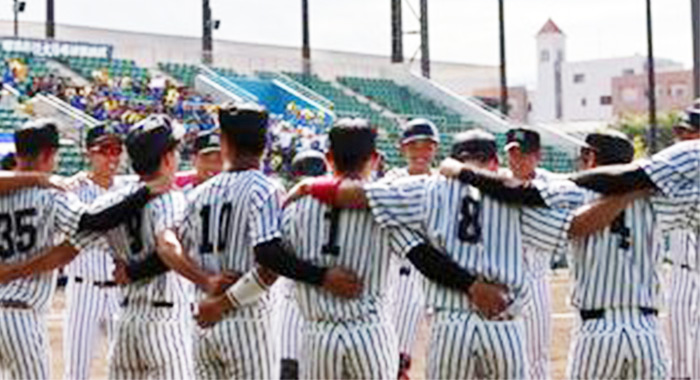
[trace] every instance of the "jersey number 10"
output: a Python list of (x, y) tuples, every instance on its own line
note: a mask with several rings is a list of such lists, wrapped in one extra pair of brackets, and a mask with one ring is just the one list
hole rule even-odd
[[(231, 221), (232, 206), (231, 202), (227, 202), (222, 205), (219, 215), (218, 222), (214, 225), (218, 226), (217, 251), (223, 251), (227, 245), (229, 237), (229, 229)], [(200, 254), (210, 254), (214, 252), (214, 245), (210, 238), (211, 216), (211, 205), (204, 205), (201, 210), (200, 213), (202, 233), (199, 250), (200, 250)]]

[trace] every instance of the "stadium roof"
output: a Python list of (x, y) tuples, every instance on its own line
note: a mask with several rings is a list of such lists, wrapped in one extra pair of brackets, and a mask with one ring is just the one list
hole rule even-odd
[(537, 35), (548, 34), (564, 34), (559, 27), (555, 24), (551, 18), (544, 24), (544, 25), (540, 30)]

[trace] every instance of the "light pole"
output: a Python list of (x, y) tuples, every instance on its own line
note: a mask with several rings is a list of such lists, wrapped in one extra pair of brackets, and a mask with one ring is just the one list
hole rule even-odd
[(691, 13), (693, 36), (693, 44), (694, 78), (693, 82), (694, 98), (700, 98), (700, 0), (691, 0)]
[(428, 22), (428, 0), (420, 0), (420, 25), (421, 47), (421, 71), (423, 76), (430, 79), (430, 66), (429, 45)]
[(649, 117), (650, 129), (649, 137), (650, 141), (650, 149), (651, 153), (655, 153), (657, 150), (657, 129), (656, 106), (655, 81), (655, 70), (654, 63), (653, 42), (652, 21), (651, 0), (646, 0), (647, 24), (647, 36), (648, 58), (647, 64), (648, 82)]
[(391, 63), (402, 63), (404, 59), (403, 54), (403, 41), (402, 18), (402, 13), (401, 0), (391, 0), (391, 20), (392, 48)]
[(506, 70), (506, 57), (505, 34), (504, 2), (504, 0), (499, 0), (499, 32), (500, 54), (500, 83), (501, 87), (500, 92), (501, 113), (504, 115), (508, 115), (508, 94)]
[(310, 48), (309, 21), (308, 4), (308, 0), (302, 0), (302, 52), (303, 72), (306, 74), (310, 74), (311, 69), (310, 64), (311, 55)]
[(209, 0), (203, 0), (203, 25), (202, 48), (202, 62), (205, 64), (209, 64), (213, 63), (213, 45), (212, 30), (218, 29), (221, 21), (212, 19), (212, 12), (209, 4)]
[(17, 38), (18, 36), (18, 15), (25, 10), (26, 5), (25, 1), (14, 0), (13, 4), (14, 20), (14, 37)]

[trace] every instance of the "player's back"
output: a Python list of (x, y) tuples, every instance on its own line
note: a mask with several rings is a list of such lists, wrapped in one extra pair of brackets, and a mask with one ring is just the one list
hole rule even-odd
[[(74, 234), (78, 227), (82, 206), (76, 197), (55, 190), (38, 188), (26, 188), (0, 197), (0, 261), (6, 263), (24, 261), (43, 252)], [(55, 287), (56, 271), (36, 274), (0, 285), (0, 300), (20, 301), (42, 312), (48, 309)]]
[(388, 296), (390, 292), (391, 262), (391, 251), (389, 241), (389, 230), (378, 226), (369, 210), (345, 210), (335, 209), (310, 197), (304, 197), (285, 208), (283, 226), (285, 238), (298, 258), (325, 267), (341, 266), (356, 273), (362, 279), (363, 289), (358, 298), (350, 299), (339, 298), (319, 287), (297, 282), (297, 298), (301, 312), (307, 320), (326, 320), (337, 321), (360, 320), (381, 317), (388, 317)]
[[(117, 258), (128, 263), (140, 263), (156, 251), (158, 234), (167, 229), (177, 230), (182, 221), (186, 204), (186, 199), (180, 191), (172, 190), (152, 198), (140, 212), (129, 218), (127, 222), (109, 231), (106, 235), (107, 239)], [(123, 290), (123, 305), (128, 305), (130, 310), (138, 313), (139, 308), (149, 308), (155, 304), (167, 304), (177, 313), (185, 313), (189, 312), (187, 292), (183, 281), (173, 270), (146, 280), (129, 283)], [(90, 208), (96, 211), (119, 202), (139, 189), (140, 184), (133, 183), (124, 186), (97, 199)]]
[[(224, 172), (210, 179), (193, 190), (188, 196), (189, 202), (181, 232), (183, 244), (190, 257), (194, 258), (202, 268), (215, 272), (235, 272), (241, 274), (250, 270), (256, 265), (254, 247), (259, 244), (281, 237), (279, 227), (281, 216), (281, 202), (283, 190), (279, 184), (267, 177), (260, 170), (245, 170), (247, 171)], [(257, 316), (261, 309), (268, 307), (269, 299), (265, 295), (260, 302), (237, 311), (243, 314), (252, 313)]]

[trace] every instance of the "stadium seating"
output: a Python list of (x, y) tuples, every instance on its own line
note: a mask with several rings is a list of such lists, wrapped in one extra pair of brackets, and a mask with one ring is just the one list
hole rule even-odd
[(62, 143), (59, 148), (58, 167), (57, 174), (65, 176), (70, 176), (86, 168), (86, 161), (78, 145), (70, 143)]
[(23, 94), (30, 94), (32, 90), (32, 85), (34, 78), (41, 78), (54, 73), (46, 64), (46, 59), (42, 57), (37, 57), (30, 54), (11, 52), (0, 50), (0, 73), (3, 73), (3, 81), (8, 81), (9, 77), (7, 77), (10, 64), (11, 61), (16, 59), (27, 66), (26, 77), (20, 81), (16, 78), (11, 79), (16, 82), (12, 85)]
[(91, 80), (93, 79), (93, 73), (97, 71), (105, 71), (111, 77), (130, 77), (135, 80), (146, 80), (150, 75), (147, 69), (138, 67), (133, 60), (114, 59), (85, 57), (63, 57), (61, 60), (69, 66), (74, 71), (85, 78)]

